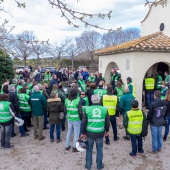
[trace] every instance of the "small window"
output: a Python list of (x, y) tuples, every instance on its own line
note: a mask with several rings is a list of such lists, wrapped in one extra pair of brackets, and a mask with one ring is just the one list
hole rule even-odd
[(164, 31), (165, 26), (164, 23), (161, 23), (160, 26), (160, 31)]

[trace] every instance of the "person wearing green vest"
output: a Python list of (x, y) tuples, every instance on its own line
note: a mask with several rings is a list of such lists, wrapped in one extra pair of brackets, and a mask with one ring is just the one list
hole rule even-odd
[(133, 100), (131, 106), (132, 104), (132, 109), (125, 114), (123, 122), (124, 126), (127, 130), (130, 135), (131, 140), (132, 152), (131, 152), (128, 154), (134, 158), (136, 158), (138, 152), (139, 155), (144, 153), (142, 141), (142, 136), (141, 136), (143, 121), (146, 120), (146, 117), (142, 110), (139, 109), (138, 106), (139, 105), (137, 100)]
[(156, 78), (155, 83), (156, 81), (156, 90), (161, 90), (162, 84), (162, 77), (158, 71)]
[(145, 84), (145, 96), (146, 100), (145, 98), (146, 104), (146, 109), (149, 109), (150, 102), (151, 104), (154, 100), (154, 93), (155, 85), (155, 81), (151, 74), (150, 75), (148, 72), (147, 77), (144, 82)]
[(20, 112), (21, 116), (24, 121), (23, 127), (25, 132), (29, 132), (30, 131), (27, 127), (29, 124), (30, 126), (31, 119), (31, 115), (32, 115), (31, 111), (31, 107), (28, 101), (29, 101), (30, 96), (27, 94), (26, 93), (27, 88), (26, 90), (26, 88), (22, 88), (21, 91), (22, 92), (17, 95), (19, 100), (19, 104)]
[(110, 83), (112, 86), (114, 90), (115, 87), (117, 82), (120, 77), (120, 76), (117, 71), (116, 69), (112, 69), (110, 75)]
[(114, 90), (114, 93), (118, 98), (120, 102), (120, 99), (123, 95), (124, 85), (123, 85), (118, 81), (117, 80), (116, 86)]
[(95, 81), (95, 77), (92, 72), (88, 78), (88, 80), (92, 83), (96, 82)]
[(133, 95), (134, 97), (135, 99), (136, 97), (136, 87), (134, 83), (132, 83), (132, 80), (129, 76), (127, 79), (127, 84), (129, 88), (129, 93)]
[[(120, 140), (119, 139), (119, 137), (117, 135), (117, 130), (116, 115), (119, 115), (119, 101), (118, 97), (113, 94), (113, 90), (112, 86), (108, 86), (107, 89), (107, 94), (102, 96), (101, 101), (101, 105), (107, 108), (108, 109), (108, 113), (110, 118), (110, 121), (112, 126), (113, 132), (113, 134), (114, 138), (113, 136), (114, 141)], [(109, 136), (106, 136), (105, 139), (106, 139), (105, 143), (109, 145), (110, 143)]]
[(100, 82), (98, 88), (93, 91), (93, 94), (98, 94), (100, 98), (104, 95), (107, 94), (107, 90), (103, 88), (103, 84), (104, 83)]
[(83, 76), (80, 76), (78, 80), (78, 82), (79, 88), (80, 86), (82, 91), (86, 91), (86, 84), (84, 80), (83, 81)]
[(165, 71), (164, 76), (165, 76), (165, 80), (164, 81), (168, 86), (169, 88), (170, 84), (170, 76), (168, 71)]
[(51, 74), (48, 68), (43, 75), (43, 81), (45, 82), (49, 82), (52, 78)]
[(14, 118), (16, 115), (16, 113), (13, 105), (11, 104), (13, 103), (8, 102), (8, 94), (0, 94), (0, 118), (1, 134), (1, 146), (2, 150), (4, 148), (9, 149), (14, 147), (14, 146), (10, 144), (10, 140), (11, 128), (12, 123), (14, 123)]
[(168, 89), (167, 84), (164, 82), (162, 82), (161, 95), (161, 100), (165, 100), (164, 99), (166, 95), (166, 93)]
[(68, 99), (65, 100), (65, 107), (64, 111), (67, 115), (68, 123), (68, 129), (66, 139), (66, 146), (65, 150), (67, 151), (71, 148), (70, 143), (71, 136), (73, 131), (74, 131), (73, 148), (73, 153), (79, 152), (76, 148), (76, 143), (78, 140), (80, 132), (80, 126), (82, 118), (82, 106), (81, 102), (79, 98), (77, 98), (77, 90), (74, 88), (70, 90), (70, 93)]
[(105, 167), (102, 161), (103, 159), (103, 139), (104, 135), (107, 136), (108, 136), (110, 122), (108, 113), (108, 109), (105, 107), (100, 105), (100, 98), (97, 94), (93, 94), (91, 98), (93, 105), (87, 107), (83, 116), (82, 125), (82, 137), (87, 138), (88, 146), (88, 147), (86, 150), (86, 161), (85, 168), (89, 170), (91, 169), (92, 164), (93, 146), (95, 141), (97, 153), (96, 157), (97, 169), (99, 170)]
[(20, 89), (23, 88), (24, 82), (25, 84), (24, 80), (20, 80), (19, 79), (18, 84), (16, 88), (16, 92), (17, 94), (20, 93)]
[(44, 115), (46, 111), (47, 103), (47, 99), (39, 92), (40, 90), (38, 86), (36, 85), (33, 87), (34, 91), (30, 97), (29, 102), (31, 105), (32, 112), (33, 116), (34, 128), (34, 139), (42, 140), (45, 139), (45, 136), (43, 136), (43, 129), (44, 119)]

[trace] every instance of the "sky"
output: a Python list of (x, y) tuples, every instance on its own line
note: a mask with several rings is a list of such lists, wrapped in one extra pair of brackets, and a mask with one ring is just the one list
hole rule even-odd
[[(54, 8), (49, 4), (48, 0), (19, 0), (19, 2), (26, 2), (26, 9), (18, 8), (14, 0), (6, 0), (2, 5), (7, 12), (1, 12), (0, 23), (5, 19), (9, 20), (8, 26), (15, 26), (12, 32), (14, 34), (20, 33), (25, 30), (28, 31), (33, 31), (39, 40), (45, 40), (49, 39), (50, 43), (60, 43), (67, 38), (73, 38), (80, 36), (83, 31), (93, 30), (97, 31), (101, 33), (107, 33), (107, 31), (103, 31), (89, 26), (86, 28), (83, 23), (76, 21), (72, 21), (77, 25), (79, 25), (79, 29), (67, 24), (66, 18), (61, 17), (60, 9)], [(148, 11), (148, 7), (144, 7), (145, 0), (128, 0), (130, 1), (124, 0), (61, 0), (68, 6), (72, 9), (86, 13), (94, 14), (103, 13), (107, 13), (112, 10), (110, 21), (108, 18), (102, 20), (97, 17), (93, 18), (94, 19), (87, 20), (88, 22), (101, 27), (115, 29), (121, 27), (125, 28), (134, 27), (140, 28), (140, 23), (146, 15)]]

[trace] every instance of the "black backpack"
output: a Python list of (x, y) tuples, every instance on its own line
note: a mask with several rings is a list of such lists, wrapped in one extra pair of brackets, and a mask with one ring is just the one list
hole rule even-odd
[(146, 137), (148, 134), (148, 125), (149, 123), (147, 119), (146, 118), (143, 122), (142, 126), (142, 130), (141, 135), (142, 137)]

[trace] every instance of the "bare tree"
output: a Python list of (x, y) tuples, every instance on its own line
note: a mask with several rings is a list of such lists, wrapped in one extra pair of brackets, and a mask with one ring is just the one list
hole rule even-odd
[(103, 35), (103, 46), (106, 47), (114, 45), (128, 41), (135, 39), (140, 37), (140, 29), (136, 28), (129, 28), (124, 30), (113, 32), (111, 32)]
[(59, 46), (56, 42), (54, 45), (50, 45), (50, 49), (49, 47), (48, 52), (49, 53), (55, 58), (58, 60), (58, 64), (60, 68), (60, 61), (62, 57), (63, 57), (66, 52), (66, 50), (68, 47), (70, 40), (71, 39), (65, 39), (65, 41), (63, 41)]
[[(24, 60), (24, 65), (26, 65), (26, 61), (31, 55), (32, 53), (33, 55), (33, 49), (31, 44), (30, 41), (34, 41), (35, 39), (35, 37), (32, 31), (24, 31), (20, 34), (16, 34), (18, 35), (14, 36), (15, 42), (14, 40), (13, 47), (15, 52), (15, 56), (16, 56), (21, 59)], [(23, 41), (24, 40), (26, 41)]]
[(102, 44), (101, 42), (102, 38), (101, 34), (95, 31), (84, 31), (81, 35), (81, 36), (76, 38), (76, 42), (77, 46), (81, 49), (82, 52), (88, 52), (89, 56), (91, 60), (91, 65), (93, 69), (94, 54), (94, 51), (101, 48), (101, 44)]
[(67, 53), (70, 57), (71, 55), (72, 64), (72, 68), (74, 68), (74, 57), (78, 55), (80, 52), (80, 50), (73, 41), (70, 41), (70, 42), (67, 49), (66, 50), (66, 55)]

